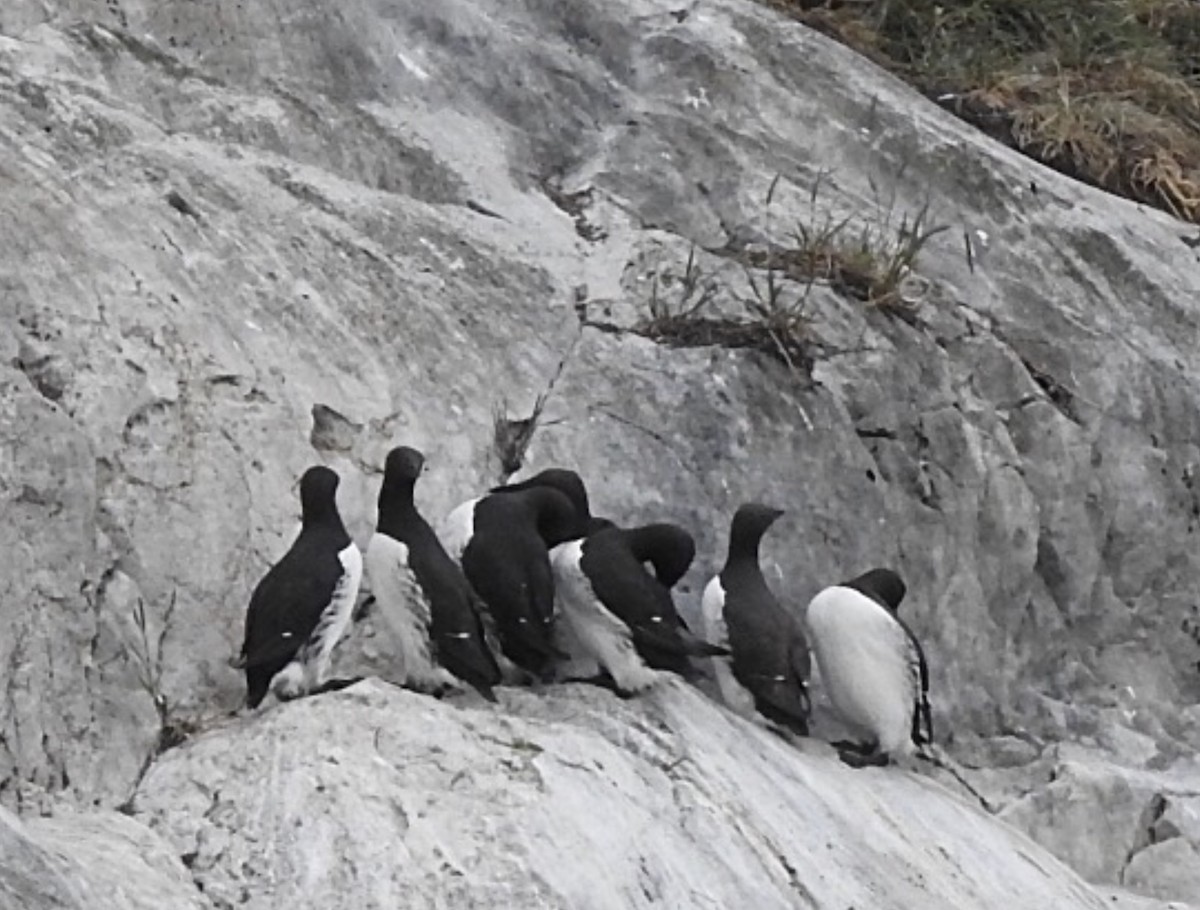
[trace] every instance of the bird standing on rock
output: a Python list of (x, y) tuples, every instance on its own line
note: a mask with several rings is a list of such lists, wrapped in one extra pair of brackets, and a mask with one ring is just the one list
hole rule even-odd
[(810, 669), (808, 649), (801, 625), (779, 602), (766, 584), (759, 562), (759, 544), (767, 529), (783, 514), (780, 509), (755, 503), (740, 505), (732, 520), (726, 564), (706, 587), (701, 605), (708, 639), (728, 646), (732, 653), (731, 659), (714, 658), (714, 670), (724, 702), (744, 714), (755, 711), (768, 719), (801, 735), (807, 735), (810, 706), (806, 685)]
[(245, 670), (248, 707), (257, 707), (269, 691), (286, 700), (351, 682), (331, 683), (328, 678), (331, 654), (350, 621), (361, 581), (363, 565), (360, 551), (347, 534), (335, 503), (339, 476), (326, 466), (309, 467), (299, 482), (302, 516), (301, 531), (286, 554), (268, 570), (253, 592), (247, 612), (243, 647), (234, 665)]
[(823, 589), (810, 602), (804, 615), (825, 687), (837, 715), (862, 741), (858, 744), (838, 743), (843, 759), (852, 764), (886, 764), (890, 758), (910, 754), (915, 747), (932, 743), (932, 720), (928, 697), (928, 669), (921, 646), (909, 628), (896, 614), (907, 589), (899, 574), (889, 569), (873, 569), (851, 580)]
[(554, 660), (561, 656), (552, 644), (554, 616), (554, 583), (549, 554), (550, 547), (585, 534), (586, 521), (566, 494), (552, 486), (522, 484), (498, 489), (454, 508), (445, 523), (447, 550), (459, 560), (468, 581), (487, 606), (496, 627), (504, 655), (539, 679), (547, 675)]
[(538, 487), (549, 487), (563, 493), (571, 502), (576, 511), (577, 525), (567, 539), (575, 539), (612, 525), (612, 521), (592, 515), (588, 493), (580, 475), (573, 470), (562, 468), (548, 468), (522, 481), (496, 486), (491, 489), (490, 493), (517, 492)]
[(690, 534), (675, 525), (660, 523), (627, 530), (610, 524), (582, 539), (561, 544), (552, 551), (559, 614), (557, 639), (560, 649), (569, 654), (571, 674), (594, 675), (601, 668), (609, 673), (619, 693), (631, 694), (649, 687), (659, 678), (650, 668), (669, 669), (687, 675), (687, 656), (729, 653), (692, 636), (678, 615), (668, 586), (646, 570), (646, 562), (660, 567), (660, 575), (676, 580), (686, 572), (695, 548)]
[(437, 694), (457, 687), (457, 679), (472, 685), (487, 699), (496, 701), (492, 688), (500, 682), (500, 669), (485, 640), (481, 603), (460, 568), (449, 556), (431, 527), (418, 511), (414, 499), (415, 485), (424, 467), (424, 456), (417, 450), (404, 446), (391, 449), (386, 459), (383, 483), (379, 494), (377, 527), (367, 548), (365, 562), (370, 585), (385, 621), (394, 633), (399, 647), (400, 683), (419, 691)]

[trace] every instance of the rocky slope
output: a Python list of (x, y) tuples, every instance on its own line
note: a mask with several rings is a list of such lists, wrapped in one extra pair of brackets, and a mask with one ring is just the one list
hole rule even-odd
[[(291, 483), (314, 460), (338, 468), (351, 532), (365, 540), (383, 452), (400, 440), (430, 455), (420, 502), (435, 517), (495, 478), (503, 463), (494, 445), (496, 421), (525, 419), (549, 392), (526, 461), (575, 465), (592, 484), (597, 511), (627, 520), (677, 519), (698, 533), (701, 557), (685, 585), (685, 609), (718, 561), (727, 517), (741, 500), (759, 497), (790, 510), (767, 544), (777, 588), (797, 608), (821, 586), (875, 563), (896, 563), (911, 584), (907, 615), (927, 644), (941, 737), (1003, 813), (1093, 881), (1163, 898), (1195, 898), (1200, 731), (1200, 613), (1196, 601), (1200, 370), (1195, 229), (1073, 183), (996, 146), (845, 50), (744, 0), (478, 3), (131, 0), (15, 0), (0, 7), (0, 487), (4, 567), (0, 572), (0, 801), (28, 817), (67, 805), (114, 807), (129, 800), (168, 728), (203, 726), (238, 703), (242, 683), (228, 665), (252, 582), (285, 545), (298, 516)], [(652, 305), (685, 306), (689, 287), (708, 288), (715, 311), (736, 312), (764, 279), (734, 255), (838, 218), (885, 237), (925, 205), (939, 225), (905, 291), (917, 308), (901, 317), (819, 286), (785, 285), (785, 298), (804, 310), (811, 380), (757, 351), (659, 345), (631, 331)], [(132, 804), (170, 838), (191, 838), (179, 784), (139, 793)], [(339, 655), (345, 669), (387, 673), (388, 640), (367, 620)], [(142, 784), (202, 771), (210, 733), (161, 756)], [(316, 704), (279, 714), (312, 738), (327, 708)], [(252, 756), (269, 728), (221, 731)]]

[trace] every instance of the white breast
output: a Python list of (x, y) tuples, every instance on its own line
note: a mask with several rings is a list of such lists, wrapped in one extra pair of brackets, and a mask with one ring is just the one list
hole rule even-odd
[(365, 557), (366, 569), (380, 614), (393, 637), (397, 650), (398, 677), (401, 684), (423, 681), (432, 671), (429, 631), (431, 613), (428, 601), (408, 563), (408, 547), (385, 533), (377, 532), (372, 535)]
[[(728, 632), (724, 614), (726, 594), (718, 574), (712, 578), (705, 588), (702, 598), (701, 613), (705, 638), (712, 643), (729, 648)], [(710, 658), (713, 671), (722, 699), (727, 706), (743, 716), (752, 717), (756, 712), (753, 695), (734, 677), (730, 657), (715, 656)]]
[(281, 699), (292, 698), (316, 690), (328, 680), (332, 653), (350, 623), (362, 578), (363, 568), (362, 555), (357, 546), (352, 542), (337, 554), (343, 570), (329, 602), (322, 612), (314, 629), (291, 663), (273, 678), (271, 687)]
[(455, 560), (461, 563), (462, 554), (474, 533), (474, 515), (475, 507), (482, 497), (476, 497), (457, 506), (448, 514), (442, 524), (440, 538), (448, 554)]
[(659, 675), (644, 663), (633, 644), (630, 629), (599, 602), (579, 564), (582, 551), (582, 541), (572, 541), (555, 547), (550, 553), (555, 582), (555, 600), (558, 613), (556, 627), (562, 626), (561, 639), (576, 666), (591, 659), (608, 671), (619, 688), (627, 692), (638, 692), (650, 687), (659, 680)]
[(356, 603), (364, 569), (362, 553), (352, 541), (348, 546), (338, 553), (338, 557), (343, 567), (343, 575), (336, 588), (331, 601), (331, 606), (334, 617), (333, 626), (331, 630), (332, 642), (330, 649), (340, 640), (351, 620)]
[(824, 687), (835, 710), (848, 725), (877, 742), (881, 750), (891, 754), (911, 751), (911, 727), (916, 688), (908, 656), (911, 645), (903, 628), (883, 607), (865, 595), (851, 588), (833, 586), (820, 591), (807, 606), (805, 617), (809, 638), (817, 658)]

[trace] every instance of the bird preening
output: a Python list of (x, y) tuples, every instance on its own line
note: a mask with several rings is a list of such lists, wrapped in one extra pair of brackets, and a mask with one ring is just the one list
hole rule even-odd
[(844, 761), (855, 766), (885, 764), (933, 742), (928, 668), (920, 642), (897, 611), (908, 590), (897, 571), (878, 567), (820, 590), (799, 615), (787, 608), (762, 571), (760, 551), (764, 538), (785, 512), (771, 505), (750, 502), (738, 506), (729, 525), (724, 563), (705, 585), (695, 632), (677, 607), (673, 590), (695, 563), (696, 541), (685, 527), (661, 521), (627, 527), (594, 514), (580, 474), (559, 466), (484, 492), (453, 509), (436, 532), (417, 504), (426, 458), (414, 448), (399, 445), (386, 455), (375, 526), (363, 555), (347, 532), (337, 505), (338, 474), (323, 465), (309, 468), (299, 480), (302, 528), (284, 556), (258, 581), (247, 609), (243, 647), (233, 664), (245, 672), (247, 707), (257, 708), (271, 692), (281, 701), (345, 687), (357, 680), (331, 677), (332, 652), (349, 629), (364, 572), (389, 644), (390, 680), (414, 691), (438, 697), (471, 691), (494, 703), (501, 685), (542, 685), (579, 681), (605, 686), (623, 698), (645, 693), (672, 675), (711, 689), (728, 708), (792, 736), (808, 736), (812, 714), (810, 680), (814, 656), (825, 698), (852, 738), (834, 743)]

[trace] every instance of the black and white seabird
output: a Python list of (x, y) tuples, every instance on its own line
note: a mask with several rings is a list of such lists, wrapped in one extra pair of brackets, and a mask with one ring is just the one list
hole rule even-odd
[[(659, 523), (626, 530), (610, 524), (582, 539), (561, 544), (552, 551), (559, 615), (556, 640), (570, 659), (565, 670), (572, 676), (593, 676), (601, 669), (607, 671), (619, 692), (633, 694), (651, 686), (660, 677), (650, 668), (674, 670), (687, 676), (687, 656), (727, 654), (726, 650), (695, 638), (679, 618), (669, 588), (659, 577), (677, 580), (686, 572), (695, 548), (690, 534), (676, 525)], [(659, 570), (658, 578), (646, 570), (647, 561)]]
[(576, 511), (577, 524), (569, 539), (579, 538), (611, 525), (612, 521), (592, 516), (589, 498), (583, 480), (577, 472), (563, 468), (548, 468), (522, 481), (497, 486), (488, 491), (493, 493), (522, 491), (538, 487), (548, 487), (560, 491), (570, 500)]
[(743, 504), (732, 519), (727, 559), (722, 571), (707, 584), (701, 604), (706, 636), (712, 641), (727, 645), (732, 653), (731, 659), (714, 658), (714, 670), (723, 701), (743, 715), (753, 711), (801, 735), (807, 735), (810, 706), (806, 685), (811, 667), (807, 644), (800, 622), (782, 606), (767, 586), (759, 564), (759, 545), (765, 531), (783, 514), (781, 510), (761, 504)]
[(247, 705), (256, 708), (270, 690), (285, 700), (320, 690), (327, 682), (331, 654), (350, 621), (363, 571), (362, 555), (345, 530), (335, 502), (339, 476), (326, 466), (309, 467), (300, 481), (302, 529), (289, 550), (262, 578), (252, 594), (246, 617), (244, 642), (236, 666), (244, 668), (248, 688)]
[(381, 614), (393, 632), (399, 646), (400, 682), (413, 689), (434, 694), (457, 687), (456, 678), (469, 684), (490, 700), (496, 700), (491, 687), (500, 683), (500, 669), (485, 640), (481, 616), (482, 606), (459, 565), (450, 558), (437, 536), (415, 507), (414, 488), (424, 466), (424, 455), (410, 447), (393, 448), (386, 458), (383, 484), (379, 493), (377, 528), (368, 545), (365, 557), (366, 571)]
[(692, 535), (680, 526), (668, 523), (657, 523), (628, 530), (625, 537), (638, 562), (650, 564), (658, 581), (668, 589), (672, 588), (681, 580), (693, 563), (696, 551), (695, 541)]
[(534, 485), (517, 489), (505, 488), (463, 503), (452, 511), (444, 524), (446, 548), (451, 556), (458, 558), (467, 579), (490, 610), (504, 655), (535, 676), (543, 677), (558, 654), (551, 641), (554, 618), (554, 582), (549, 556), (550, 547), (582, 535), (582, 520), (572, 502), (563, 492), (550, 486)]
[(885, 764), (890, 757), (909, 755), (915, 747), (932, 743), (932, 720), (928, 697), (928, 668), (919, 641), (896, 613), (907, 588), (897, 573), (888, 569), (874, 569), (850, 580), (821, 590), (809, 603), (805, 616), (824, 687), (838, 716), (861, 740), (858, 759), (845, 758), (855, 764)]

